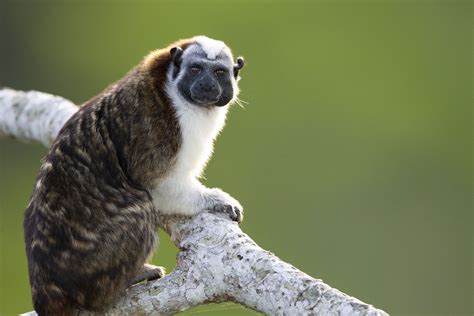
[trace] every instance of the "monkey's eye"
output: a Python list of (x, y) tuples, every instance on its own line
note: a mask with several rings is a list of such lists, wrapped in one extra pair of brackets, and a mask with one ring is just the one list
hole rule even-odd
[(191, 73), (195, 74), (199, 74), (201, 70), (201, 67), (198, 65), (192, 65), (190, 68)]
[(220, 76), (225, 74), (226, 72), (226, 70), (221, 68), (219, 70), (218, 68), (215, 72), (216, 75)]

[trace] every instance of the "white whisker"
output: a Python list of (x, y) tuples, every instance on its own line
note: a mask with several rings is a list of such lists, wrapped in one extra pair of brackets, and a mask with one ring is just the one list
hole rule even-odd
[(235, 100), (236, 103), (243, 109), (245, 109), (244, 105), (241, 103), (250, 104), (247, 102), (242, 100), (237, 97)]

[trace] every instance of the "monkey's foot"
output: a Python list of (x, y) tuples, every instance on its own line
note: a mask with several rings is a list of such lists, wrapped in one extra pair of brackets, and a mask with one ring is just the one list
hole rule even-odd
[(132, 285), (133, 284), (139, 283), (146, 280), (149, 281), (161, 278), (165, 275), (165, 269), (162, 267), (149, 264), (144, 264), (143, 269), (140, 274), (135, 277), (132, 281)]
[(212, 189), (212, 206), (210, 209), (211, 212), (222, 212), (227, 214), (230, 218), (230, 219), (239, 223), (243, 221), (243, 208), (238, 201), (233, 198), (228, 194), (224, 192), (219, 189)]

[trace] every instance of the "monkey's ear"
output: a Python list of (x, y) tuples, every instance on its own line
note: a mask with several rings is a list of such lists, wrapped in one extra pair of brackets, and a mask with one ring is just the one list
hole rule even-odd
[(179, 67), (179, 66), (181, 62), (181, 57), (183, 53), (183, 49), (180, 47), (174, 47), (172, 48), (171, 48), (170, 52), (172, 60), (172, 61), (175, 65)]
[(237, 58), (237, 62), (233, 67), (233, 73), (235, 78), (237, 78), (239, 74), (239, 72), (244, 66), (244, 61), (243, 57), (239, 57)]

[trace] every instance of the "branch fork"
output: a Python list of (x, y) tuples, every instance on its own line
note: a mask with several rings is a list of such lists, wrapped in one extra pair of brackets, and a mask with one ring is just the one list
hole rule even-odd
[[(112, 306), (106, 307), (100, 315), (167, 315), (183, 311), (202, 304), (232, 301), (269, 315), (388, 315), (383, 311), (328, 286), (321, 280), (313, 278), (260, 247), (233, 222), (221, 214), (203, 212), (192, 218), (172, 216), (160, 216), (161, 226), (171, 237), (180, 250), (178, 255), (176, 268), (169, 274), (162, 278), (151, 282), (134, 285), (128, 289), (126, 295), (121, 298)], [(46, 146), (50, 145), (63, 125), (79, 108), (71, 102), (61, 97), (35, 91), (25, 92), (5, 88), (0, 90), (0, 134), (22, 140), (39, 142)], [(77, 311), (77, 315), (95, 315), (89, 312)], [(22, 315), (37, 315), (34, 311)]]

